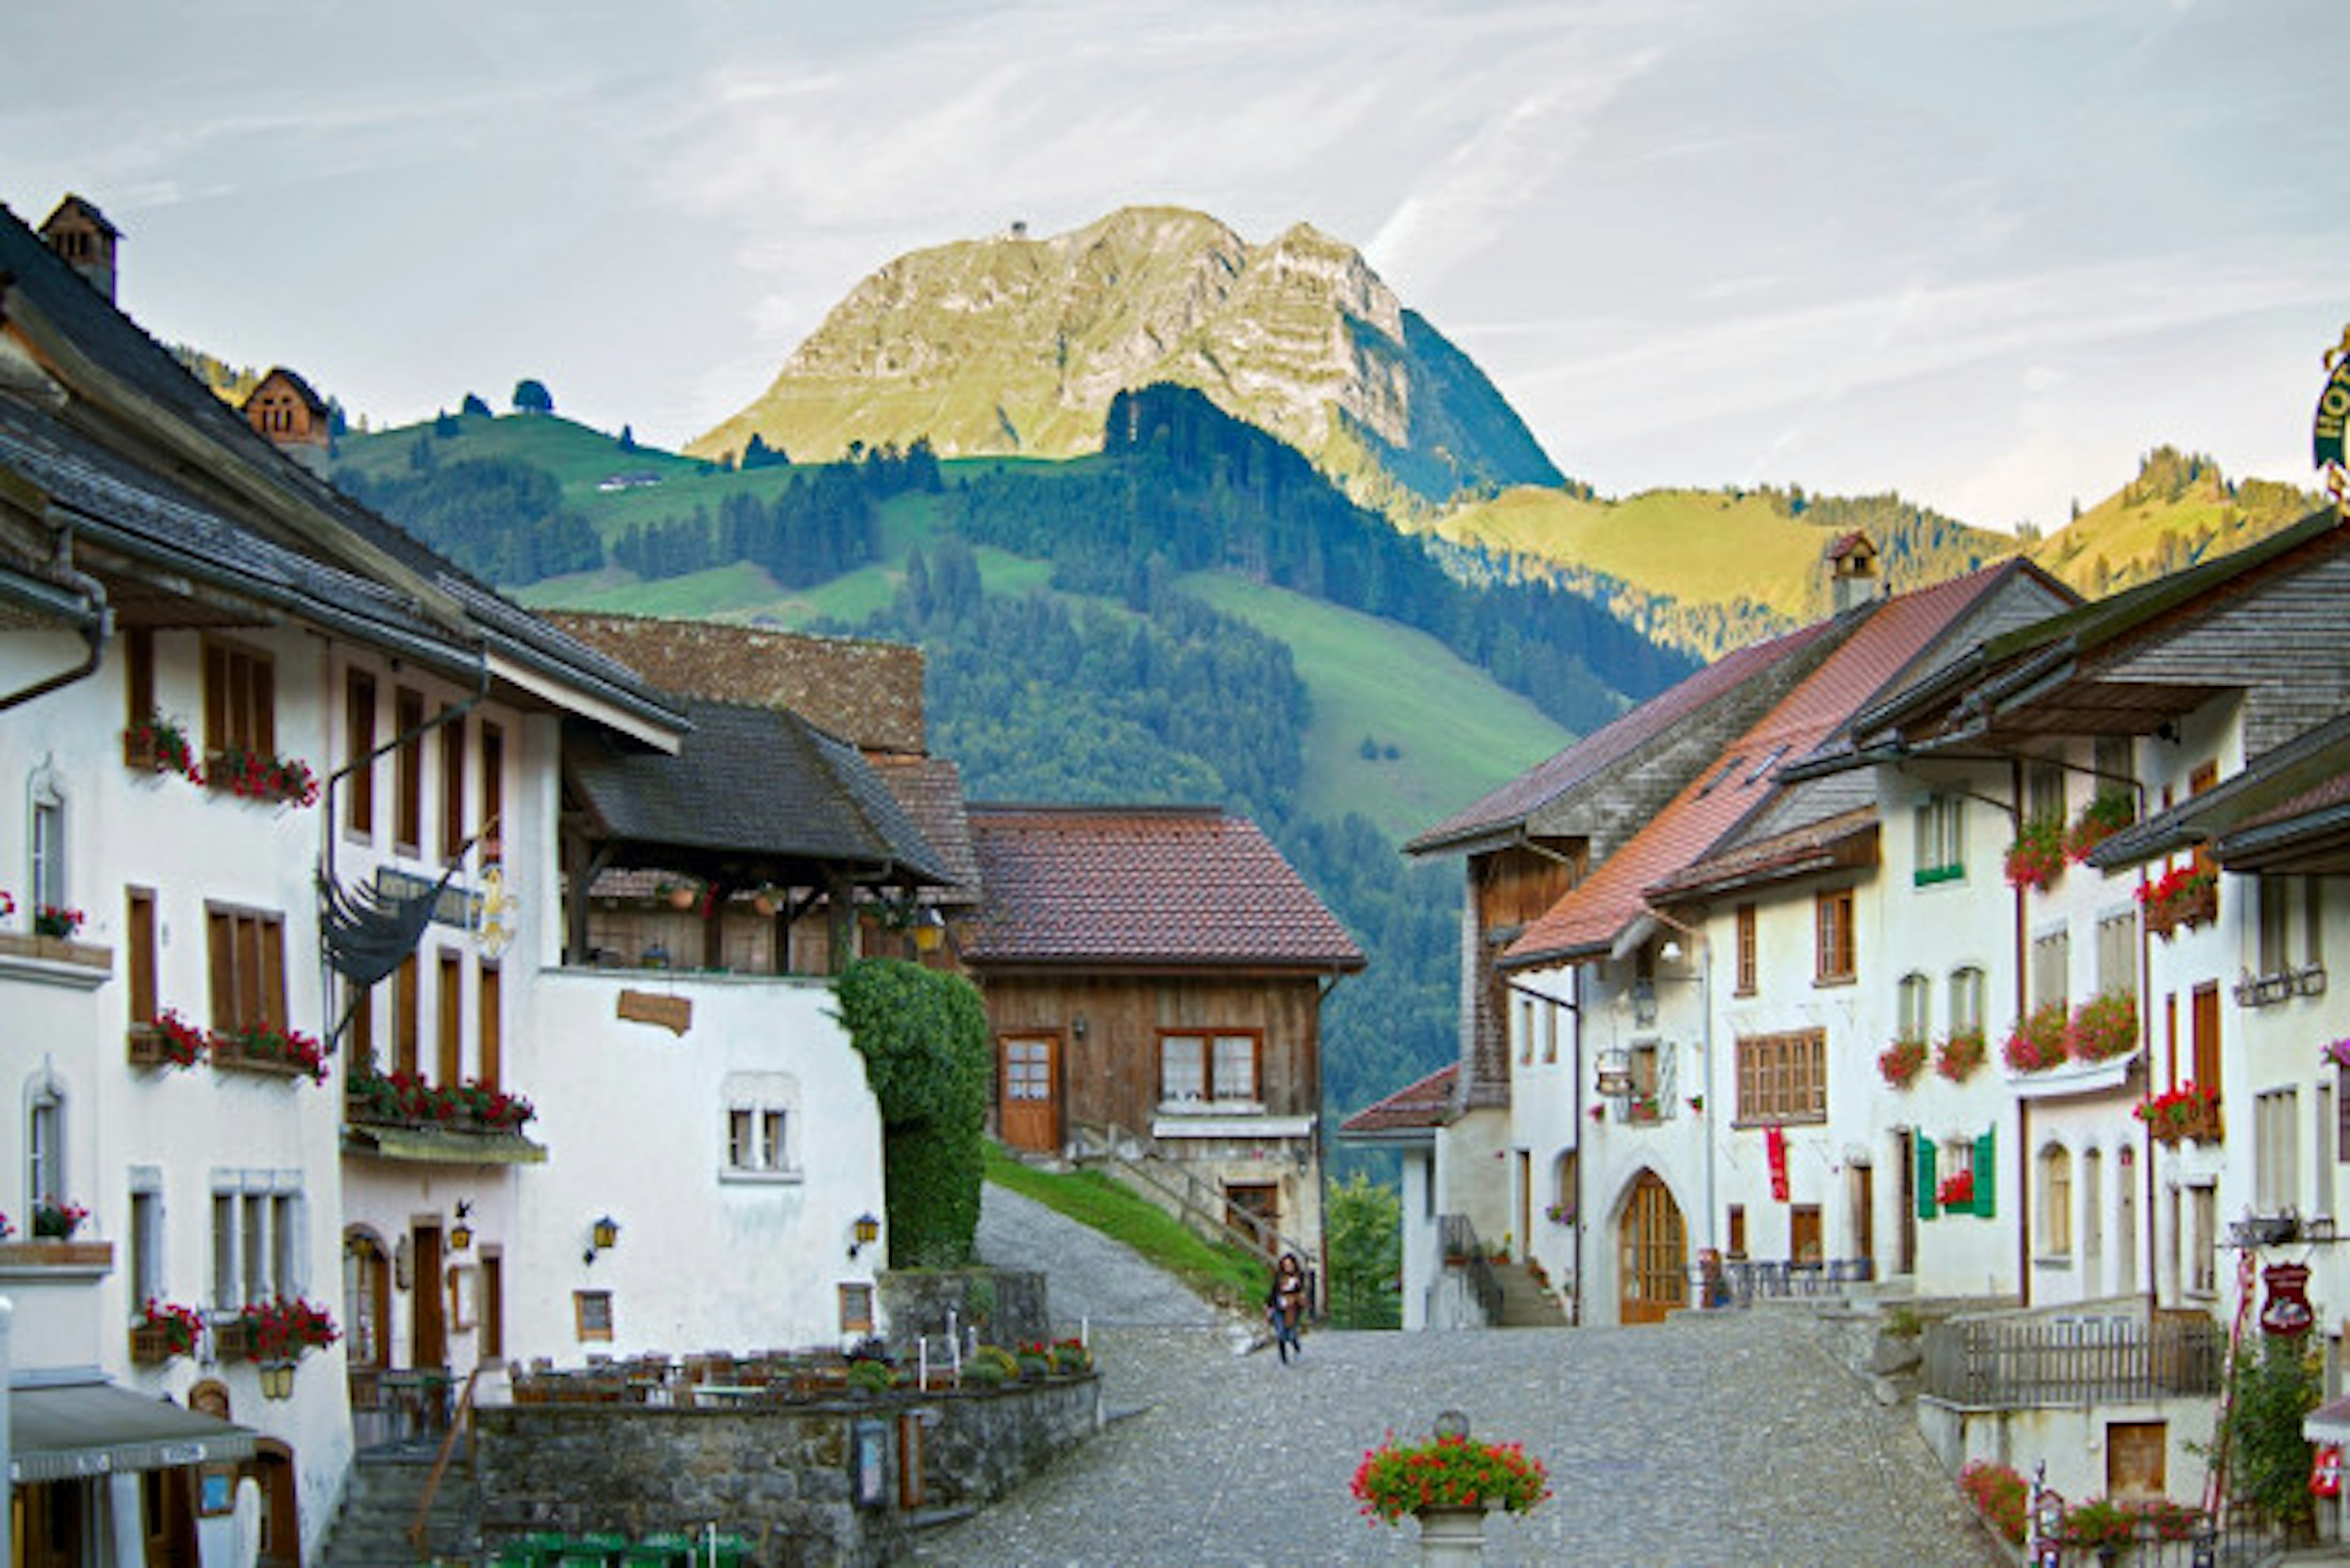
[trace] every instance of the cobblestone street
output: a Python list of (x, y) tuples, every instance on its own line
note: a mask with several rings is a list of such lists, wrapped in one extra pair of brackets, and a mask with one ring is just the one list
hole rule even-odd
[(1828, 1358), (1806, 1319), (1768, 1312), (1679, 1320), (1658, 1327), (1425, 1334), (1326, 1333), (1310, 1336), (1303, 1361), (1285, 1368), (1268, 1352), (1235, 1358), (1219, 1330), (1135, 1327), (1097, 1331), (1108, 1409), (1139, 1408), (989, 1512), (922, 1539), (912, 1560), (962, 1568), (1060, 1568), (1064, 1565), (1409, 1564), (1417, 1561), (1416, 1529), (1366, 1523), (1347, 1491), (1356, 1463), (1389, 1429), (1416, 1438), (1447, 1407), (1467, 1411), (1476, 1435), (1520, 1440), (1551, 1469), (1555, 1497), (1529, 1516), (1492, 1518), (1486, 1563), (1902, 1564), (1904, 1568), (1979, 1568), (1998, 1561), (1929, 1455), (1907, 1412), (1878, 1408), (1861, 1382)]

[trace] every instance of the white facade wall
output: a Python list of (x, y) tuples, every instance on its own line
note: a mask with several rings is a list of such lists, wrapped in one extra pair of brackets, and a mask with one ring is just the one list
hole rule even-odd
[[(0, 1205), (25, 1235), (35, 1194), (24, 1153), (31, 1097), (48, 1080), (64, 1096), (66, 1198), (92, 1213), (79, 1238), (113, 1243), (112, 1269), (82, 1288), (0, 1284), (16, 1297), (18, 1366), (97, 1365), (123, 1385), (184, 1401), (199, 1378), (224, 1384), (234, 1419), (290, 1447), (298, 1471), (303, 1540), (315, 1545), (336, 1504), (351, 1449), (341, 1346), (303, 1357), (291, 1399), (265, 1401), (255, 1367), (178, 1359), (153, 1370), (129, 1365), (128, 1334), (145, 1293), (229, 1316), (253, 1293), (302, 1294), (344, 1319), (337, 1274), (340, 1197), (337, 1170), (340, 1106), (334, 1085), (215, 1070), (136, 1070), (127, 1064), (126, 888), (149, 888), (155, 898), (157, 1001), (201, 1027), (211, 1015), (206, 906), (222, 904), (283, 916), (288, 1023), (307, 1034), (323, 1033), (312, 869), (318, 851), (319, 810), (258, 804), (124, 766), (123, 642), (114, 641), (98, 674), (9, 711), (0, 732), (0, 772), (16, 808), (0, 814), (0, 881), (19, 905), (6, 929), (31, 930), (30, 803), (36, 789), (55, 789), (65, 809), (66, 898), (88, 917), (77, 940), (111, 949), (111, 965), (94, 990), (16, 963), (0, 968), (0, 1069), (13, 1115)], [(233, 640), (273, 659), (277, 751), (326, 772), (325, 642), (300, 630), (238, 631)], [(192, 632), (155, 635), (155, 700), (201, 743), (202, 645)], [(72, 637), (21, 634), (0, 639), (0, 689), (12, 690), (75, 663), (83, 645)], [(258, 1208), (289, 1229), (250, 1257), (242, 1240), (215, 1236), (215, 1197), (233, 1199), (239, 1226)], [(132, 1191), (150, 1194), (160, 1219), (152, 1258), (138, 1259), (131, 1244)]]
[(1440, 1239), (1435, 1195), (1436, 1137), (1432, 1135), (1425, 1141), (1400, 1147), (1400, 1194), (1401, 1329), (1416, 1331), (1430, 1327), (1431, 1293), (1441, 1272)]
[[(841, 1285), (870, 1285), (887, 1256), (888, 1234), (850, 1258), (857, 1218), (884, 1218), (880, 1116), (858, 1056), (835, 1016), (830, 985), (805, 980), (554, 970), (533, 991), (522, 1023), (541, 1050), (536, 1129), (549, 1157), (521, 1181), (514, 1251), (528, 1275), (509, 1287), (508, 1357), (578, 1365), (588, 1353), (691, 1352), (845, 1344), (862, 1336), (841, 1328)], [(728, 1109), (737, 1104), (784, 1108), (788, 1133), (785, 1172), (751, 1174), (729, 1168)], [(615, 1017), (621, 991), (641, 987), (690, 1002), (692, 1023), (685, 1034)], [(608, 1341), (580, 1338), (573, 1297), (577, 1291), (610, 1292), (613, 1332)], [(621, 1226), (617, 1247), (586, 1262), (590, 1223), (607, 1214)]]
[(1577, 1095), (1578, 1028), (1572, 996), (1573, 972), (1554, 971), (1515, 981), (1509, 991), (1508, 1034), (1513, 1077), (1509, 1165), (1511, 1231), (1516, 1255), (1539, 1265), (1555, 1294), (1571, 1303), (1576, 1290), (1575, 1221), (1578, 1218), (1576, 1159), (1581, 1136), (1579, 1106), (1587, 1098)]

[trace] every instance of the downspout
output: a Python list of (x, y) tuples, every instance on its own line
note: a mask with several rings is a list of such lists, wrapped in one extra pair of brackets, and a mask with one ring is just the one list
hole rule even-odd
[[(2029, 1309), (2033, 1302), (2031, 1259), (2031, 1099), (2018, 1097), (2016, 1230), (2020, 1305)], [(2020, 1021), (2026, 1016), (2028, 952), (2024, 887), (2019, 885), (2012, 888), (2012, 918), (2014, 968), (2013, 992), (2014, 1016)], [(2020, 757), (2010, 758), (2013, 805), (2010, 808), (2012, 819), (2019, 832), (2024, 820), (2024, 764)]]
[(94, 675), (100, 665), (104, 645), (114, 632), (114, 615), (103, 585), (96, 578), (78, 569), (73, 564), (74, 528), (70, 522), (59, 522), (51, 569), (80, 591), (88, 602), (91, 617), (80, 629), (88, 648), (86, 656), (78, 665), (0, 697), (0, 711), (7, 711)]

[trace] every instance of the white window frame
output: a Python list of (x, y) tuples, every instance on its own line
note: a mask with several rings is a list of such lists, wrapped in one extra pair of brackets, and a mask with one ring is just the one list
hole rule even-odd
[(1949, 1030), (1952, 1035), (1970, 1033), (1980, 1035), (1984, 1033), (1985, 972), (1980, 966), (1965, 965), (1952, 971), (1950, 977), (1948, 1004)]
[(56, 770), (45, 765), (32, 775), (27, 785), (28, 914), (46, 905), (69, 908), (67, 799)]
[(1966, 857), (1965, 796), (1954, 794), (1935, 793), (1918, 802), (1915, 814), (1913, 885), (1923, 886), (1964, 879)]
[(723, 1089), (723, 1112), (720, 1126), (720, 1180), (732, 1184), (788, 1184), (802, 1181), (800, 1093), (797, 1080), (788, 1074), (746, 1073), (729, 1075)]
[(215, 1170), (211, 1184), (211, 1304), (218, 1316), (234, 1316), (245, 1304), (307, 1297), (309, 1288), (310, 1256), (307, 1231), (307, 1205), (300, 1170)]

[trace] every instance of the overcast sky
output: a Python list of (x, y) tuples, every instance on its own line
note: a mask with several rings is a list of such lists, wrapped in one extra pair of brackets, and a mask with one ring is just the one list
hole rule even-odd
[(1657, 486), (1793, 482), (1832, 493), (1892, 489), (1978, 524), (2054, 524), (2119, 486), (2158, 441), (2210, 452), (2229, 470), (2304, 483), (2321, 355), (2350, 320), (2350, 137), (2340, 106), (2350, 19), (2345, 0), (1581, 0), (1438, 5), (1371, 0), (657, 4), (636, 1), (77, 0), (9, 7), (0, 118), (0, 199), (36, 223), (68, 189), (95, 200), (128, 234), (122, 301), (151, 332), (247, 364), (287, 363), (373, 421), (407, 421), (537, 375), (570, 416), (673, 446), (748, 401), (857, 279), (905, 250), (994, 233), (1014, 218), (1057, 234), (1129, 202), (1196, 206), (1259, 241), (1302, 219), (1361, 247), (1399, 296), (1479, 360), (1565, 472), (1616, 495)]

